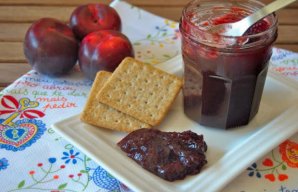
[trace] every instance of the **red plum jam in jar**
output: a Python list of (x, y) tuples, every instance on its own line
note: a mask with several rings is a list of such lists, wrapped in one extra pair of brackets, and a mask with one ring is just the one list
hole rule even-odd
[(240, 37), (231, 37), (218, 34), (213, 34), (207, 30), (212, 27), (219, 24), (236, 22), (247, 16), (264, 6), (261, 2), (253, 0), (194, 0), (187, 5), (183, 11), (180, 23), (180, 29), (182, 36), (182, 52), (184, 64), (184, 77), (185, 83), (183, 88), (184, 106), (184, 112), (188, 117), (202, 125), (212, 127), (223, 128), (225, 129), (245, 125), (256, 115), (258, 111), (267, 74), (269, 61), (272, 54), (272, 46), (277, 37), (277, 19), (274, 13), (259, 21), (246, 31), (244, 35)]

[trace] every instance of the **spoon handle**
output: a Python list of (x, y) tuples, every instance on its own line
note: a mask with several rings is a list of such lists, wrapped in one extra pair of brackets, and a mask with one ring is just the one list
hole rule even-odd
[[(249, 16), (244, 19), (243, 20), (243, 21), (251, 25), (246, 25), (246, 26), (250, 26), (252, 25), (264, 17), (292, 3), (296, 1), (297, 0), (277, 0), (260, 9), (255, 12)], [(243, 29), (245, 33), (245, 31), (248, 29)], [(242, 20), (240, 21), (242, 22)]]

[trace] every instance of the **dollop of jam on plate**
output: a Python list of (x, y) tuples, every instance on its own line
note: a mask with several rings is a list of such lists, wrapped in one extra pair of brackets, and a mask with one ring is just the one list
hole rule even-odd
[(131, 158), (145, 169), (166, 180), (173, 181), (183, 179), (188, 175), (193, 175), (199, 173), (203, 167), (207, 162), (205, 154), (207, 150), (207, 146), (203, 138), (203, 135), (199, 135), (191, 131), (177, 132), (165, 132), (155, 129), (140, 129), (130, 133), (120, 141), (117, 144), (123, 151), (127, 153), (127, 156)]

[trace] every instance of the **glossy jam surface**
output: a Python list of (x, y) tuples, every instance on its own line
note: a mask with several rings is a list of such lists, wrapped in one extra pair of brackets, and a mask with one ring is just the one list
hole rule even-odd
[(187, 175), (191, 175), (199, 173), (202, 167), (207, 163), (205, 153), (207, 150), (207, 146), (203, 139), (203, 136), (190, 131), (180, 132), (182, 133), (174, 132), (164, 132), (154, 129), (140, 129), (129, 134), (118, 143), (118, 146), (131, 158), (144, 168), (149, 171), (162, 178), (169, 181), (172, 181), (185, 178)]
[[(203, 24), (205, 27), (210, 26), (220, 25), (221, 24), (232, 23), (236, 22), (249, 15), (249, 13), (243, 9), (236, 7), (231, 7), (228, 13), (211, 19), (207, 22), (203, 22)], [(262, 20), (261, 20), (256, 23), (247, 30), (244, 35), (251, 35), (260, 33), (266, 31), (268, 28), (269, 30), (270, 24), (264, 19)]]
[[(270, 20), (266, 18), (257, 23), (248, 30), (245, 35), (246, 43), (234, 46), (218, 46), (218, 43), (236, 41), (220, 41), (220, 36), (214, 36), (206, 42), (207, 33), (197, 30), (197, 28), (204, 26), (235, 22), (245, 17), (248, 13), (241, 9), (232, 8), (226, 13), (213, 17), (209, 17), (207, 21), (201, 21), (196, 18), (182, 18), (180, 25), (180, 29), (182, 34), (182, 49), (184, 64), (184, 76), (185, 82), (183, 90), (184, 100), (184, 111), (187, 116), (201, 124), (206, 126), (222, 128), (227, 128), (245, 125), (255, 116), (258, 111), (268, 69), (268, 65), (272, 52), (272, 45), (277, 36), (277, 31), (266, 32), (271, 26)], [(264, 36), (253, 36), (263, 32)], [(192, 16), (189, 13), (187, 17)], [(200, 26), (196, 25), (200, 22)], [(237, 37), (234, 38), (237, 42)]]

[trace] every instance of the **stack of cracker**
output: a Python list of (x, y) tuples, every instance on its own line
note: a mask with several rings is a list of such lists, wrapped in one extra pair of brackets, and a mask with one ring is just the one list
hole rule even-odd
[(129, 132), (142, 128), (149, 128), (157, 125), (163, 120), (180, 90), (182, 86), (182, 80), (174, 75), (165, 72), (150, 65), (143, 63), (132, 58), (129, 57), (124, 59), (113, 73), (102, 71), (98, 72), (92, 87), (86, 104), (81, 116), (81, 120), (89, 124), (114, 130)]

